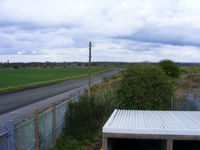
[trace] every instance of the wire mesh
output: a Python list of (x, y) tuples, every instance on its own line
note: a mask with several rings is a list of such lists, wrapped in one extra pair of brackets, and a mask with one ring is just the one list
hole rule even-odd
[(57, 126), (56, 133), (56, 137), (58, 138), (62, 133), (63, 126), (65, 121), (65, 114), (68, 109), (68, 107), (69, 101), (65, 102), (61, 104), (56, 107), (56, 128)]
[(15, 127), (15, 146), (16, 150), (31, 150), (35, 149), (34, 144), (35, 146), (35, 134), (34, 129), (35, 131), (34, 122), (34, 118), (32, 117), (22, 122)]
[(44, 150), (51, 146), (52, 140), (52, 120), (53, 122), (52, 117), (52, 108), (50, 108), (45, 111), (39, 114), (39, 139), (40, 149), (43, 150)]
[[(15, 134), (15, 149), (18, 150), (34, 150), (35, 148), (35, 121), (33, 116), (21, 122), (16, 125), (14, 130)], [(53, 138), (52, 133), (53, 123), (53, 113), (52, 108), (49, 108), (44, 111), (40, 113), (39, 114), (38, 118), (39, 124), (39, 142), (40, 150), (45, 150), (49, 148), (52, 144)], [(69, 102), (74, 102), (78, 101), (79, 97), (85, 93), (81, 92), (80, 91), (80, 95), (77, 95), (63, 102), (56, 106), (56, 138), (58, 138), (63, 132), (63, 128), (65, 124), (65, 116), (67, 109), (68, 111), (68, 106)], [(0, 136), (0, 150), (6, 150), (8, 149), (7, 142), (7, 136), (6, 134)]]
[(172, 109), (175, 110), (191, 111), (200, 111), (200, 96), (195, 94), (196, 93), (188, 93), (187, 97), (185, 98), (174, 98), (173, 101), (173, 105)]
[(7, 150), (8, 149), (7, 140), (7, 134), (2, 134), (0, 137), (0, 150)]

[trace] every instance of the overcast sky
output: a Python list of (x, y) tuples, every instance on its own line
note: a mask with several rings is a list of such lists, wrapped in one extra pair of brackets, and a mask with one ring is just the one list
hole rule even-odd
[(92, 41), (92, 61), (125, 61), (129, 62), (152, 61), (158, 61), (162, 59), (171, 59), (178, 62), (200, 62), (200, 4), (199, 0), (0, 0), (0, 62), (4, 62), (8, 60), (12, 62), (51, 61), (88, 61), (88, 49), (89, 41)]

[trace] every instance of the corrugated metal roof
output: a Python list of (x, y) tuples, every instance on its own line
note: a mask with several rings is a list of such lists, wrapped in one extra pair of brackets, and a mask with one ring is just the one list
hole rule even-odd
[(115, 110), (104, 126), (103, 128), (103, 132), (106, 133), (118, 133), (139, 134), (155, 134), (174, 135), (200, 135), (200, 112), (198, 111), (152, 111), (130, 110)]

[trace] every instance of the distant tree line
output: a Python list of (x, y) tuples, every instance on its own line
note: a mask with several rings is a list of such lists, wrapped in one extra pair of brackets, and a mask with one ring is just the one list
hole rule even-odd
[[(43, 62), (34, 62), (26, 63), (20, 62), (18, 63), (0, 63), (0, 69), (15, 69), (32, 68), (66, 68), (83, 67), (88, 67), (88, 63), (86, 62)], [(128, 63), (120, 62), (92, 62), (91, 66), (92, 65), (94, 67), (126, 67)]]
[[(9, 61), (5, 63), (1, 63), (0, 61), (0, 69), (16, 69), (33, 68), (65, 68), (82, 67), (88, 67), (88, 62), (33, 62), (25, 63), (21, 62), (15, 63), (9, 63)], [(143, 64), (147, 63), (152, 65), (156, 65), (159, 63), (149, 62), (135, 62), (131, 63), (125, 62), (92, 62), (91, 66), (92, 65), (94, 67), (127, 67), (128, 65)], [(185, 66), (200, 65), (199, 63), (175, 63), (176, 65), (181, 66)]]

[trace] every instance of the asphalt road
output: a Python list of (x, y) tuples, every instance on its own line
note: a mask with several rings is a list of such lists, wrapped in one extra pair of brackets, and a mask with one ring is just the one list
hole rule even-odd
[[(82, 86), (88, 85), (88, 78), (79, 78), (81, 79), (77, 79), (69, 80), (56, 84), (40, 87), (26, 90), (15, 92), (0, 94), (0, 115), (22, 107), (39, 101), (65, 92)], [(101, 80), (105, 77), (110, 77), (118, 73), (119, 71), (119, 69), (118, 69), (111, 71), (102, 73), (102, 74), (92, 77), (91, 82), (93, 83)]]

